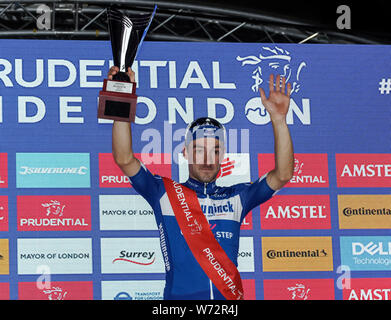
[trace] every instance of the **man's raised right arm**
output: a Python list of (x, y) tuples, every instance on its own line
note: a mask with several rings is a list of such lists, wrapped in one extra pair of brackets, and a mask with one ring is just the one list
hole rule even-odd
[[(139, 171), (141, 166), (140, 162), (134, 155), (132, 147), (132, 143), (131, 126), (129, 122), (114, 121), (112, 131), (112, 151), (113, 157), (116, 163), (120, 168), (126, 176), (132, 176), (136, 175)], [(118, 67), (112, 66), (109, 71), (108, 78), (112, 79), (113, 75), (119, 71)], [(129, 68), (128, 73), (132, 82), (136, 81), (135, 80), (134, 72)]]

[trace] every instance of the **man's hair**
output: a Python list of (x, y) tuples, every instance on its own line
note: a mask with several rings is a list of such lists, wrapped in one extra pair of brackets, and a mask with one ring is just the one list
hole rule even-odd
[(190, 142), (199, 138), (205, 138), (212, 137), (219, 140), (224, 144), (226, 139), (226, 134), (224, 126), (220, 122), (215, 119), (208, 117), (202, 117), (195, 120), (188, 125), (186, 130), (185, 137), (185, 146), (189, 146)]

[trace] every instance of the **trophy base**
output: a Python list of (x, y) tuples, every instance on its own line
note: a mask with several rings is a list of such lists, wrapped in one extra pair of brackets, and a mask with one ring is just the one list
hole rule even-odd
[[(99, 92), (98, 114), (98, 118), (103, 119), (108, 119), (117, 121), (128, 122), (134, 122), (135, 120), (136, 111), (137, 97), (134, 93), (133, 87), (135, 89), (134, 83), (123, 83), (127, 85), (132, 84), (132, 88), (129, 93), (111, 91), (107, 91), (107, 79), (105, 79), (105, 83), (102, 91)], [(114, 81), (109, 80), (109, 84)], [(121, 82), (115, 82), (117, 84)]]

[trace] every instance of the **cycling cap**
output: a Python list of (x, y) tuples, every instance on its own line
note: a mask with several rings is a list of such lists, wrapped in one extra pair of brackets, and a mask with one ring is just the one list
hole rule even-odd
[(186, 130), (185, 137), (185, 146), (189, 145), (191, 141), (201, 138), (205, 138), (212, 137), (219, 140), (224, 144), (226, 137), (225, 129), (223, 125), (215, 119), (208, 117), (203, 117), (195, 120), (189, 124)]

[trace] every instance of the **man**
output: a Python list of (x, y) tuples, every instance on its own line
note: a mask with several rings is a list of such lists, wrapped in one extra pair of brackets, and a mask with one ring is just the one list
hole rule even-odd
[[(153, 209), (160, 234), (161, 247), (166, 270), (166, 284), (164, 292), (164, 299), (227, 299), (226, 290), (232, 290), (233, 300), (242, 298), (240, 275), (238, 280), (231, 281), (232, 275), (239, 274), (236, 269), (239, 243), (240, 226), (247, 213), (255, 207), (268, 200), (292, 178), (294, 165), (293, 147), (286, 119), (289, 106), (291, 86), (285, 84), (285, 78), (276, 77), (276, 85), (272, 74), (269, 80), (270, 96), (266, 98), (265, 92), (260, 88), (261, 101), (269, 113), (273, 127), (275, 140), (275, 168), (252, 183), (242, 183), (227, 187), (218, 187), (215, 182), (224, 156), (225, 129), (217, 120), (210, 118), (200, 118), (191, 123), (187, 128), (183, 153), (189, 164), (189, 179), (183, 184), (183, 188), (190, 191), (190, 197), (194, 194), (196, 200), (190, 210), (201, 212), (202, 218), (198, 216), (191, 224), (192, 228), (189, 232), (182, 223), (173, 199), (173, 194), (178, 193), (178, 184), (174, 182), (175, 191), (170, 189), (166, 178), (154, 175), (133, 155), (130, 123), (115, 121), (113, 125), (113, 156), (116, 163), (130, 180), (135, 190), (146, 199)], [(195, 230), (195, 234), (205, 232), (205, 237), (211, 233), (213, 239), (208, 238), (207, 243), (214, 244), (223, 258), (215, 261), (209, 247), (199, 253), (194, 249), (199, 241), (190, 241), (190, 235)], [(230, 289), (224, 288), (213, 278), (211, 272), (218, 270), (217, 278), (221, 277)], [(203, 252), (212, 264), (211, 270), (205, 268), (200, 257)], [(118, 71), (118, 67), (111, 67), (109, 74), (109, 79)], [(134, 72), (129, 67), (128, 74), (134, 82)], [(206, 228), (202, 221), (207, 222)]]

